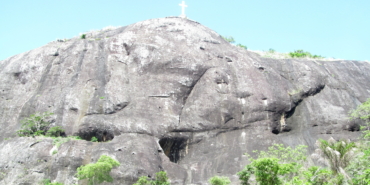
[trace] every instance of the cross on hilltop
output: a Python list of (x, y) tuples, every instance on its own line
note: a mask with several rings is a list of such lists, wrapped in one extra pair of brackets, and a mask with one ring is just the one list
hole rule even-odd
[(188, 6), (184, 3), (186, 2), (184, 1), (181, 2), (183, 3), (178, 5), (182, 7), (182, 14), (179, 16), (182, 18), (186, 18), (185, 12), (185, 8)]

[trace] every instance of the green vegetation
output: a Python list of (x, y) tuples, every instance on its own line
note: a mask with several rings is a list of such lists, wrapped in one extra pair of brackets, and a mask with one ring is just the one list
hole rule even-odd
[(53, 127), (52, 127), (46, 132), (46, 136), (51, 137), (59, 137), (66, 131), (63, 129), (61, 128), (63, 127), (57, 126)]
[(41, 183), (44, 185), (64, 185), (62, 183), (56, 182), (52, 183), (50, 179), (44, 179)]
[(360, 119), (364, 121), (366, 125), (360, 126), (363, 133), (363, 139), (358, 147), (358, 151), (356, 157), (352, 158), (350, 163), (345, 170), (352, 179), (353, 184), (357, 184), (361, 185), (370, 184), (370, 140), (369, 142), (370, 136), (370, 97), (369, 99), (357, 107), (357, 109), (353, 110), (350, 115), (352, 119)]
[(370, 97), (367, 101), (357, 107), (357, 109), (353, 110), (350, 114), (351, 118), (354, 119), (360, 119), (366, 122), (364, 126), (361, 126), (361, 130), (363, 131), (364, 137), (365, 140), (370, 139)]
[(86, 34), (82, 34), (80, 38), (82, 39), (86, 39)]
[(209, 183), (212, 185), (227, 185), (231, 183), (230, 179), (227, 177), (223, 177), (215, 176), (209, 179)]
[(311, 58), (315, 58), (320, 59), (324, 57), (317, 55), (312, 55), (311, 53), (303, 51), (304, 50), (294, 50), (296, 51), (292, 52), (289, 53), (290, 57), (295, 58), (306, 58), (304, 57)]
[(237, 46), (243, 48), (247, 50), (247, 46), (241, 44), (237, 44)]
[(109, 182), (113, 182), (113, 178), (111, 177), (109, 173), (110, 173), (113, 167), (117, 167), (121, 164), (119, 162), (108, 156), (104, 155), (102, 155), (96, 163), (88, 164), (84, 166), (77, 168), (77, 178), (80, 180), (87, 179), (89, 185), (92, 185), (104, 182), (104, 181)]
[(300, 145), (293, 149), (289, 147), (285, 147), (281, 144), (276, 144), (268, 148), (268, 151), (262, 151), (260, 152), (254, 151), (257, 155), (256, 159), (250, 157), (251, 164), (247, 165), (243, 170), (237, 173), (237, 174), (242, 182), (242, 185), (246, 185), (250, 184), (249, 180), (253, 174), (260, 185), (276, 185), (281, 184), (285, 181), (298, 173), (303, 164), (306, 160), (306, 150), (307, 146)]
[(135, 184), (132, 185), (170, 185), (170, 182), (168, 180), (167, 173), (165, 171), (161, 171), (156, 173), (155, 180), (151, 180), (146, 176), (141, 176)]
[(91, 142), (98, 142), (98, 140), (95, 136), (91, 138)]
[(235, 41), (233, 37), (231, 36), (222, 36), (223, 39), (230, 43), (235, 43)]
[[(222, 36), (223, 39), (230, 43), (235, 43), (235, 39), (231, 36)], [(243, 48), (247, 50), (247, 46), (243, 45), (239, 43), (240, 44), (235, 45), (242, 48)]]
[(22, 125), (21, 127), (22, 129), (17, 131), (18, 136), (26, 136), (26, 137), (30, 136), (34, 136), (45, 135), (45, 134), (49, 129), (50, 124), (52, 124), (48, 120), (53, 113), (46, 112), (42, 113), (37, 112), (37, 113), (31, 115), (27, 118), (25, 118), (21, 121)]

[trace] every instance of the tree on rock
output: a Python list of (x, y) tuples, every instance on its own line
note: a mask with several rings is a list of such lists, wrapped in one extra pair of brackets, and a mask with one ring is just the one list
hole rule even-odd
[(105, 181), (108, 182), (113, 182), (113, 178), (111, 177), (109, 173), (110, 173), (113, 167), (117, 167), (121, 164), (119, 162), (108, 156), (104, 155), (102, 155), (96, 163), (88, 164), (84, 166), (77, 168), (77, 177), (79, 180), (88, 179), (88, 183), (89, 185), (93, 185), (101, 183)]

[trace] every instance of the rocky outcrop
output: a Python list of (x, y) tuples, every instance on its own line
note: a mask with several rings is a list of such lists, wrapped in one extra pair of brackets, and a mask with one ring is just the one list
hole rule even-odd
[[(86, 39), (75, 38), (65, 41), (56, 41), (34, 50), (0, 61), (0, 159), (0, 184), (35, 184), (46, 178), (67, 184), (76, 183), (75, 174), (77, 167), (96, 161), (102, 153), (120, 161), (121, 166), (113, 170), (114, 184), (132, 184), (142, 175), (153, 177), (156, 172), (166, 169), (173, 184), (207, 184), (207, 179), (215, 175), (229, 176), (234, 184), (238, 184), (236, 172), (241, 170), (247, 162), (243, 154), (257, 149), (264, 149), (274, 143), (282, 143), (292, 146), (305, 143), (312, 151), (316, 138), (357, 138), (360, 123), (348, 118), (348, 112), (370, 96), (370, 66), (369, 62), (349, 61), (326, 61), (303, 59), (269, 59), (227, 43), (220, 35), (196, 22), (186, 19), (171, 17), (144, 21), (125, 27), (97, 32), (88, 33)], [(76, 135), (86, 140), (65, 140), (58, 148), (52, 138), (16, 137), (15, 133), (21, 126), (20, 120), (36, 112), (54, 112), (53, 125), (64, 127), (67, 136)], [(88, 141), (95, 136), (101, 142), (95, 143)]]

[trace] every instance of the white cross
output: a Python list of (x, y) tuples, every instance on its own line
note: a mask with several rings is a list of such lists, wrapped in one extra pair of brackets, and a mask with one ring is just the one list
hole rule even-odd
[(186, 2), (184, 1), (181, 2), (183, 3), (178, 5), (182, 7), (182, 15), (181, 13), (180, 17), (185, 18), (186, 18), (185, 12), (185, 8), (188, 6), (184, 3)]

